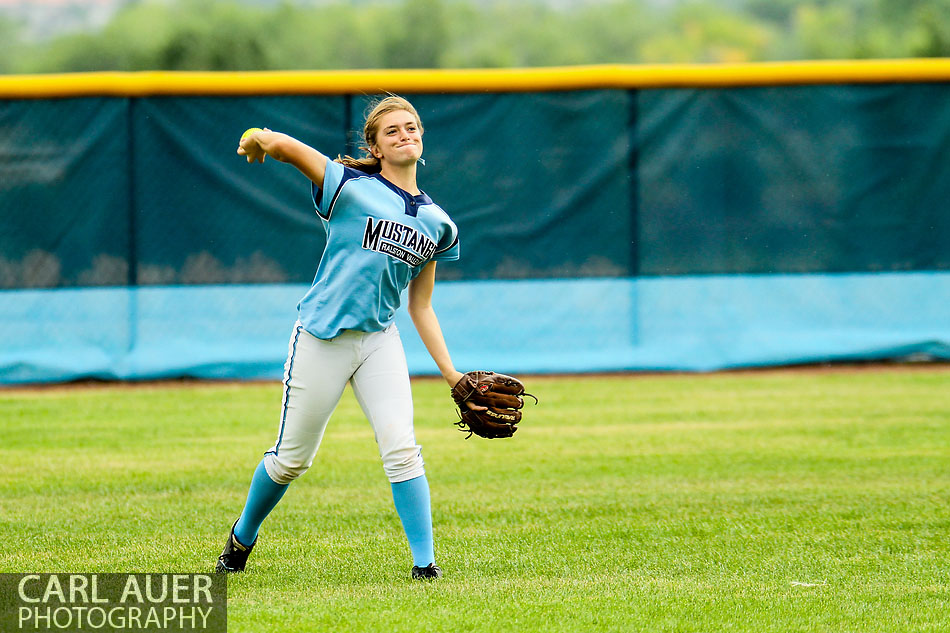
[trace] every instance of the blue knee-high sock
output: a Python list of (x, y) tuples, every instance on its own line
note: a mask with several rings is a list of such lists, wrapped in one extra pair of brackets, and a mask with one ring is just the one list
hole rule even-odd
[(253, 475), (246, 503), (242, 513), (234, 528), (234, 533), (240, 543), (247, 545), (253, 545), (256, 541), (259, 529), (263, 521), (281, 499), (290, 484), (277, 484), (267, 475), (263, 459), (257, 467)]
[(410, 480), (391, 484), (395, 506), (408, 539), (415, 566), (423, 567), (435, 562), (434, 555), (429, 486), (425, 474)]

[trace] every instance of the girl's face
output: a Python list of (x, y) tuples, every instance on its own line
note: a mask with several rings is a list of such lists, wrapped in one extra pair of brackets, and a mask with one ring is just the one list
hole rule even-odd
[(406, 110), (395, 110), (384, 115), (380, 118), (375, 144), (372, 149), (374, 156), (397, 167), (414, 163), (421, 157), (423, 148), (422, 137), (422, 132), (414, 116)]

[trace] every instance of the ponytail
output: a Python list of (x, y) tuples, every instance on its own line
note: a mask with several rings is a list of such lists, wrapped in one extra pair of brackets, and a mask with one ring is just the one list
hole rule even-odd
[(368, 148), (360, 148), (366, 151), (368, 155), (362, 158), (354, 158), (348, 155), (338, 155), (334, 162), (340, 163), (347, 167), (355, 169), (368, 174), (373, 174), (380, 173), (381, 169), (381, 163), (379, 159), (369, 154)]

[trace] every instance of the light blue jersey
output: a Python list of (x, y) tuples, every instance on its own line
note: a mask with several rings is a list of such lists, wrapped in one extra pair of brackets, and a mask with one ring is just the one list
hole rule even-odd
[(458, 229), (447, 214), (424, 193), (415, 197), (377, 174), (370, 175), (328, 160), (322, 189), (313, 184), (312, 193), (317, 213), (322, 220), (327, 234), (327, 242), (311, 288), (298, 304), (299, 319), (304, 329), (320, 339), (332, 339), (346, 329), (367, 332), (381, 331), (391, 324), (400, 305), (402, 292), (428, 262), (435, 260), (456, 260), (459, 256)]

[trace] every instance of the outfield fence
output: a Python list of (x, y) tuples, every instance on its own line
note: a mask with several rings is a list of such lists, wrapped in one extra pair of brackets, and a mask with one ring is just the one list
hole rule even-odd
[[(457, 365), (517, 372), (701, 370), (825, 361), (918, 357), (950, 359), (950, 59), (655, 67), (614, 66), (527, 70), (246, 73), (105, 73), (0, 77), (0, 382), (13, 384), (93, 377), (133, 379), (164, 377), (279, 378), (297, 302), (311, 281), (324, 241), (304, 177), (283, 164), (248, 165), (234, 151), (245, 127), (264, 126), (291, 134), (330, 154), (358, 152), (357, 128), (374, 95), (387, 91), (405, 94), (417, 105), (426, 127), (426, 166), (420, 168), (420, 184), (460, 225), (462, 260), (441, 265), (434, 301)], [(413, 374), (437, 371), (403, 315), (399, 319)]]

